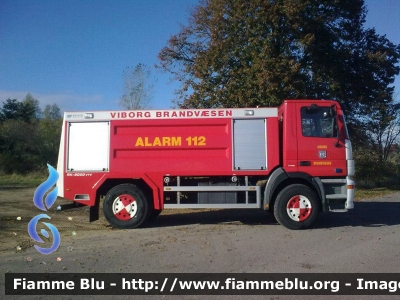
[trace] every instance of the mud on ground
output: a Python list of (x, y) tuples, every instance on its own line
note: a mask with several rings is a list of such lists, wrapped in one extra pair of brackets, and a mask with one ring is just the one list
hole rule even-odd
[[(89, 223), (89, 211), (88, 207), (80, 207), (64, 210), (57, 210), (57, 207), (70, 204), (72, 202), (59, 198), (56, 201), (48, 211), (44, 212), (36, 207), (33, 202), (33, 196), (36, 188), (8, 188), (0, 187), (0, 254), (11, 251), (22, 252), (28, 248), (33, 247), (34, 243), (28, 232), (28, 224), (34, 216), (41, 214), (46, 214), (52, 219), (40, 219), (37, 228), (38, 233), (42, 228), (49, 232), (47, 227), (40, 222), (46, 222), (55, 225), (61, 236), (86, 233), (91, 231), (104, 229), (110, 227), (104, 218), (94, 223)], [(52, 244), (52, 237), (46, 238), (40, 235), (44, 242), (43, 244)]]
[[(70, 208), (72, 202), (59, 197), (49, 210), (44, 212), (35, 206), (33, 202), (33, 196), (36, 188), (30, 188), (0, 187), (0, 255), (13, 252), (18, 253), (22, 253), (27, 249), (36, 245), (46, 248), (50, 247), (53, 242), (52, 237), (46, 238), (40, 234), (41, 229), (45, 229), (51, 235), (50, 231), (42, 222), (46, 222), (54, 225), (58, 230), (61, 237), (66, 237), (76, 235), (79, 237), (90, 236), (95, 231), (101, 235), (114, 230), (120, 230), (111, 227), (104, 217), (101, 205), (100, 207), (99, 220), (93, 222), (89, 222), (89, 207), (85, 206)], [(232, 210), (214, 209), (172, 209), (163, 211), (157, 219), (166, 215), (181, 215), (181, 216), (168, 221), (168, 225), (176, 225), (190, 223), (192, 216), (197, 216), (198, 220), (193, 222), (204, 220), (208, 223), (214, 224), (229, 223), (269, 223), (274, 221), (271, 217), (264, 219), (265, 212), (257, 211), (258, 218), (254, 218), (254, 213), (248, 214), (244, 214), (240, 211), (234, 212)], [(32, 218), (40, 214), (46, 214), (52, 219), (40, 219), (36, 230), (45, 243), (39, 244), (32, 239), (28, 232), (28, 224)], [(157, 224), (159, 222), (151, 221), (144, 226), (165, 226), (166, 223)], [(233, 219), (238, 219), (241, 221), (230, 221)], [(61, 210), (57, 209), (61, 205)], [(100, 231), (106, 231), (101, 234)]]

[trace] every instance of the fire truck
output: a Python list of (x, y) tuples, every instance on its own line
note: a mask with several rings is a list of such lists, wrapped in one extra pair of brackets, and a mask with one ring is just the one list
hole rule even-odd
[(65, 112), (63, 122), (57, 170), (59, 174), (58, 188), (59, 196), (90, 207), (89, 221), (97, 221), (102, 202), (104, 216), (114, 228), (137, 228), (158, 215), (163, 209), (194, 208), (258, 209), (270, 211), (280, 224), (290, 229), (308, 228), (314, 223), (320, 213), (330, 211), (346, 211), (353, 208), (354, 191), (352, 146), (348, 135), (343, 110), (338, 102), (331, 100), (286, 100), (277, 108), (229, 108)]

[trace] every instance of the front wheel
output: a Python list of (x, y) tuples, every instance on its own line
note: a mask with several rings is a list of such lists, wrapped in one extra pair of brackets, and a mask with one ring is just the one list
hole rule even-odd
[(148, 202), (143, 193), (138, 187), (132, 184), (121, 184), (111, 189), (106, 195), (103, 206), (103, 213), (108, 222), (114, 227), (122, 229), (132, 228), (136, 228), (143, 224), (147, 217), (149, 208)]
[(274, 215), (277, 221), (282, 225), (290, 229), (303, 229), (311, 226), (317, 218), (320, 210), (316, 195), (309, 187), (299, 184), (296, 184), (285, 187), (277, 196), (274, 207)]

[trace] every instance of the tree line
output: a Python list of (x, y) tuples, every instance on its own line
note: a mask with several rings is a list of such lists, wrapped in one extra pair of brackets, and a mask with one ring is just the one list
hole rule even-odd
[(46, 163), (56, 166), (58, 154), (62, 120), (59, 107), (55, 104), (45, 106), (44, 110), (40, 109), (39, 101), (30, 94), (27, 94), (25, 98), (20, 101), (16, 99), (7, 99), (0, 109), (0, 172), (6, 174), (16, 173), (19, 174), (25, 174), (33, 172), (39, 172), (47, 169)]

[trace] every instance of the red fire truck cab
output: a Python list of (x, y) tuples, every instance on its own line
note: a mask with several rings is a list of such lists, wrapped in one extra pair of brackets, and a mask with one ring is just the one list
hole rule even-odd
[(100, 203), (104, 196), (103, 209), (104, 216), (112, 226), (119, 228), (135, 228), (155, 217), (165, 208), (256, 208), (271, 211), (279, 223), (290, 229), (299, 229), (311, 226), (320, 213), (339, 207), (345, 210), (353, 208), (354, 183), (351, 177), (354, 173), (351, 143), (349, 139), (342, 109), (336, 101), (318, 100), (286, 100), (279, 108), (241, 108), (117, 111), (65, 112), (64, 117), (58, 164), (59, 182), (59, 196), (90, 207), (90, 221), (98, 220)]

